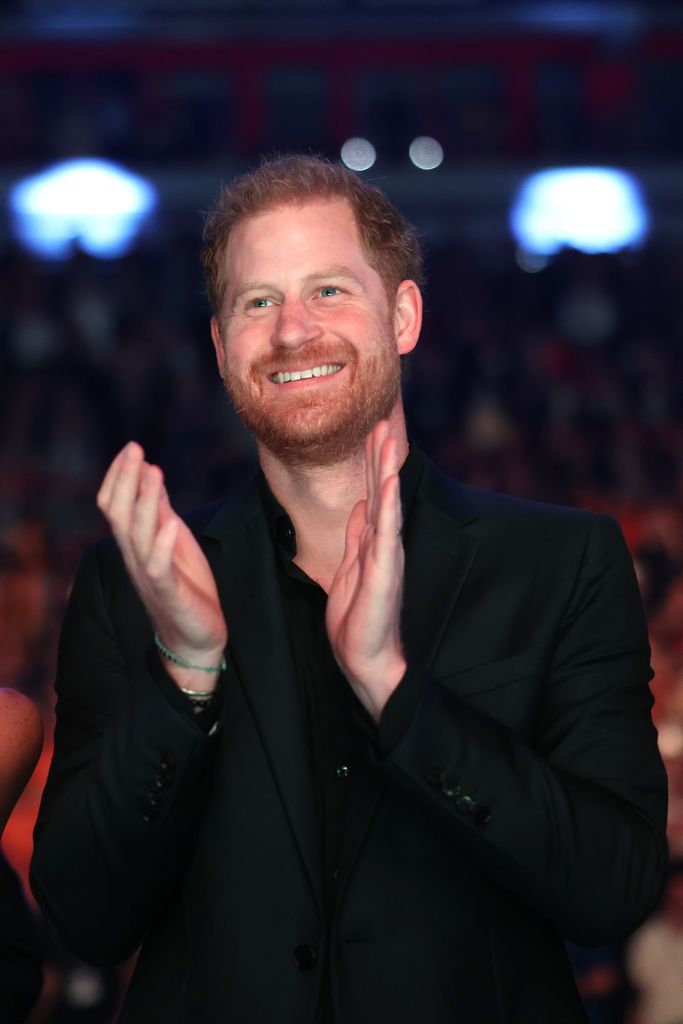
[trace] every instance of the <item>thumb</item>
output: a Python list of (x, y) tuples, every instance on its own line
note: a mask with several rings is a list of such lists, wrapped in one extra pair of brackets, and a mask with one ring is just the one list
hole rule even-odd
[(360, 499), (352, 510), (346, 527), (344, 555), (338, 572), (343, 573), (358, 556), (361, 535), (366, 521), (367, 499)]

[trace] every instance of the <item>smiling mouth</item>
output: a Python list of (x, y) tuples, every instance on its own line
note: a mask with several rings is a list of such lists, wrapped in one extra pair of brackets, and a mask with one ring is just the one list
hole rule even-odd
[(270, 375), (270, 379), (277, 384), (285, 384), (289, 382), (332, 375), (337, 373), (343, 368), (343, 364), (324, 364), (307, 369), (277, 372)]

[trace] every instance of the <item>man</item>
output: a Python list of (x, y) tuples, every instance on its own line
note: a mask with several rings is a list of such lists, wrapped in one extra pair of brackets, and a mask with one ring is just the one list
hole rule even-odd
[(421, 326), (419, 249), (408, 227), (382, 194), (342, 168), (309, 157), (285, 157), (233, 183), (207, 222), (205, 259), (218, 367), (237, 409), (256, 437), (262, 476), (226, 503), (181, 521), (170, 505), (160, 472), (132, 442), (113, 461), (98, 496), (117, 543), (101, 542), (85, 552), (61, 639), (56, 754), (36, 833), (33, 885), (46, 914), (68, 947), (87, 960), (112, 962), (143, 946), (121, 1021), (358, 1024), (386, 1022), (559, 1024), (584, 1020), (562, 941), (605, 943), (637, 926), (658, 897), (664, 865), (665, 784), (651, 721), (647, 639), (631, 563), (616, 525), (601, 517), (528, 503), (457, 486), (409, 447), (400, 394), (400, 357), (414, 349)]

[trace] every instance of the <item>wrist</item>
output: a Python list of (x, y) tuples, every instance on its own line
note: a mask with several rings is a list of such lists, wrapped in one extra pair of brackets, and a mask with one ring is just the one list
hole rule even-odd
[(197, 693), (212, 694), (216, 689), (219, 673), (199, 673), (175, 665), (159, 655), (159, 659), (165, 672), (180, 690), (191, 690)]
[(181, 690), (189, 691), (188, 696), (210, 694), (215, 689), (220, 672), (225, 670), (226, 664), (223, 648), (198, 652), (184, 649), (170, 649), (159, 636), (158, 632), (154, 633), (154, 642), (159, 656), (167, 673)]
[(390, 657), (384, 658), (379, 662), (365, 666), (361, 671), (352, 675), (345, 673), (359, 699), (373, 719), (377, 724), (387, 702), (403, 678), (407, 670), (407, 661), (401, 652)]

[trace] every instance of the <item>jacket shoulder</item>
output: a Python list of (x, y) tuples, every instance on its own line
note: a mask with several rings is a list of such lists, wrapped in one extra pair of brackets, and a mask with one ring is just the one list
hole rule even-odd
[(477, 519), (524, 520), (534, 524), (540, 521), (575, 524), (588, 528), (598, 519), (610, 520), (610, 517), (586, 510), (533, 500), (481, 488), (456, 481), (425, 457), (425, 471), (421, 491), (423, 495), (460, 520)]

